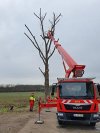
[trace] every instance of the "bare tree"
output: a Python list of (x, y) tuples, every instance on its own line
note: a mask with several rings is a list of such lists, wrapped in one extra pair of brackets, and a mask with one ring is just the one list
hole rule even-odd
[[(39, 69), (43, 75), (45, 79), (45, 97), (46, 97), (51, 94), (48, 93), (50, 93), (49, 88), (49, 60), (54, 53), (56, 48), (54, 47), (51, 51), (51, 47), (52, 41), (48, 38), (47, 37), (45, 34), (44, 21), (46, 17), (47, 13), (46, 12), (43, 16), (40, 8), (40, 12), (38, 16), (35, 12), (34, 14), (39, 20), (42, 34), (40, 35), (44, 43), (45, 54), (44, 52), (43, 52), (41, 48), (39, 43), (37, 42), (36, 38), (33, 34), (32, 32), (26, 24), (25, 26), (28, 31), (30, 35), (29, 35), (25, 33), (24, 33), (28, 39), (32, 42), (33, 46), (38, 50), (40, 57), (42, 60), (45, 67), (45, 71), (43, 71), (39, 66)], [(52, 33), (53, 37), (55, 32), (55, 27), (59, 21), (60, 19), (61, 14), (60, 14), (56, 16), (54, 12), (53, 14), (53, 18), (51, 22), (51, 20), (49, 20), (50, 24), (50, 29), (49, 29)]]

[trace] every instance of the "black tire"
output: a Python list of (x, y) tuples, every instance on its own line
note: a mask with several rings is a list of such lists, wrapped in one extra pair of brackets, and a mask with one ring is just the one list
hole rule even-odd
[(63, 124), (63, 122), (59, 120), (58, 119), (58, 124), (61, 125)]
[(90, 125), (90, 126), (95, 127), (96, 123), (95, 122), (91, 122)]

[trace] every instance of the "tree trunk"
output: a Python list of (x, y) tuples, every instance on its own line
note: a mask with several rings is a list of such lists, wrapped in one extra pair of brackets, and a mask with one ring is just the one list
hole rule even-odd
[(49, 96), (50, 95), (49, 84), (49, 72), (48, 59), (47, 60), (45, 66), (45, 97), (46, 99), (48, 95)]

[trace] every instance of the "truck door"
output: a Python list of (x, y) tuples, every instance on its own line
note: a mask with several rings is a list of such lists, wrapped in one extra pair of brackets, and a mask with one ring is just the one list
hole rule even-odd
[(96, 85), (96, 94), (98, 103), (99, 111), (100, 113), (100, 85), (98, 85), (100, 84)]

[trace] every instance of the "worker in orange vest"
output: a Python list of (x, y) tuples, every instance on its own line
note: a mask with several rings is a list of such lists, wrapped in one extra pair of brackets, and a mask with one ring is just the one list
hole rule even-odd
[(35, 100), (34, 93), (32, 93), (29, 99), (30, 107), (30, 111), (33, 111), (34, 104)]

